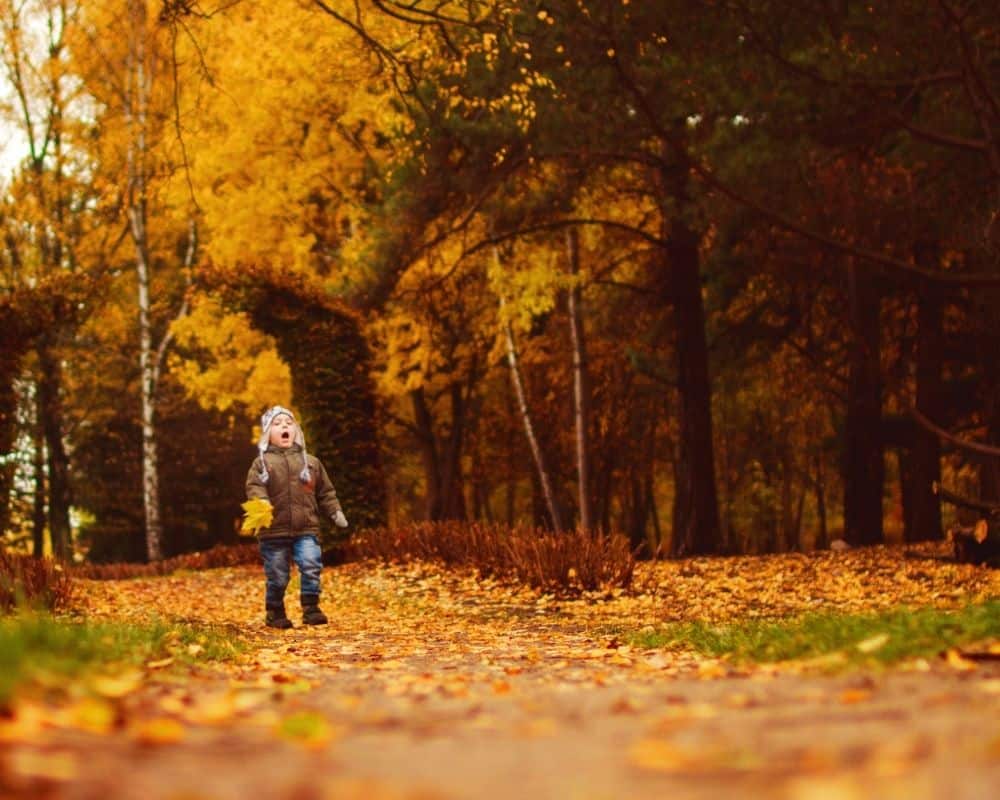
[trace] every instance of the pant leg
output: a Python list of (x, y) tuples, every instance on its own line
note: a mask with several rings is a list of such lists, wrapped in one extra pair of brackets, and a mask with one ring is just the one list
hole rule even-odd
[(290, 580), (290, 566), (291, 544), (288, 540), (261, 540), (259, 546), (262, 558), (266, 582), (265, 601), (267, 607), (274, 607), (283, 604), (285, 591)]
[(301, 596), (318, 596), (320, 592), (320, 580), (322, 565), (322, 552), (316, 535), (307, 535), (296, 538), (293, 545), (293, 557), (300, 573), (301, 583)]

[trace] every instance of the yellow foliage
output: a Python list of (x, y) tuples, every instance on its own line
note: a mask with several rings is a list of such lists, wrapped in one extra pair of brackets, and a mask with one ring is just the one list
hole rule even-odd
[(224, 411), (237, 403), (254, 409), (276, 404), (289, 405), (291, 395), (291, 379), (288, 367), (280, 358), (270, 337), (253, 328), (245, 314), (228, 313), (215, 299), (204, 297), (195, 300), (189, 314), (173, 323), (172, 329), (181, 353), (172, 354), (169, 361), (171, 372), (186, 390), (203, 408)]
[[(187, 101), (198, 120), (187, 143), (195, 194), (212, 238), (205, 243), (205, 255), (220, 268), (237, 268), (240, 264), (263, 263), (285, 270), (318, 272), (336, 281), (350, 280), (352, 268), (363, 269), (364, 263), (343, 258), (342, 247), (363, 233), (357, 196), (364, 188), (364, 169), (378, 153), (374, 142), (378, 131), (400, 124), (391, 104), (387, 76), (378, 74), (377, 62), (355, 33), (296, 0), (275, 0), (266, 4), (242, 3), (218, 14), (227, 18), (195, 23), (197, 39), (212, 77), (212, 86)], [(366, 28), (383, 41), (392, 41), (384, 14), (366, 21)], [(330, 4), (352, 19), (356, 13), (353, 3), (334, 0)], [(192, 61), (202, 54), (191, 52)]]

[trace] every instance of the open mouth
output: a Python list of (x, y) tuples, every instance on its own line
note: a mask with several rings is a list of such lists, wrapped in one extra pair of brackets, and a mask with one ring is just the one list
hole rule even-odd
[(280, 437), (283, 442), (286, 442), (290, 440), (290, 432), (286, 431), (281, 433)]

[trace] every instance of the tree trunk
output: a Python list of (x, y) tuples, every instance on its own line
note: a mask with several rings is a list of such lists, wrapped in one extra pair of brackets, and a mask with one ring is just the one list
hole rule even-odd
[(825, 475), (822, 454), (817, 459), (817, 471), (814, 486), (817, 508), (818, 525), (819, 529), (814, 547), (818, 549), (826, 549), (829, 545), (829, 540), (826, 505), (826, 494)]
[(777, 552), (787, 552), (795, 548), (797, 541), (797, 528), (796, 505), (792, 476), (793, 470), (793, 455), (790, 443), (786, 441), (783, 447), (781, 465), (782, 472), (781, 479), (781, 511), (782, 509), (780, 540), (777, 547)]
[(147, 14), (145, 0), (128, 0), (127, 5), (130, 29), (129, 58), (125, 99), (125, 114), (129, 124), (129, 138), (127, 154), (128, 180), (128, 214), (135, 255), (140, 342), (140, 369), (143, 499), (145, 516), (147, 557), (150, 562), (162, 559), (162, 528), (159, 499), (157, 446), (155, 426), (156, 397), (155, 366), (150, 308), (150, 268), (147, 224), (148, 214), (148, 108), (151, 78), (149, 64)]
[(849, 310), (851, 321), (851, 339), (849, 347), (849, 380), (845, 434), (844, 483), (844, 523), (846, 540), (853, 545), (879, 544), (883, 541), (882, 501), (884, 478), (883, 448), (881, 430), (880, 319), (880, 292), (870, 275), (860, 275), (853, 262), (848, 269)]
[(570, 227), (566, 233), (566, 245), (573, 283), (568, 292), (568, 312), (573, 355), (574, 395), (574, 409), (580, 521), (580, 528), (588, 532), (593, 529), (593, 521), (590, 488), (589, 432), (590, 408), (590, 390), (582, 314), (582, 291), (578, 281), (580, 271), (579, 234), (577, 229)]
[(439, 459), (433, 425), (422, 387), (409, 391), (424, 469), (426, 489), (425, 500), (425, 515), (427, 520), (437, 520), (441, 518), (442, 500)]
[[(983, 370), (983, 417), (986, 423), (986, 443), (995, 446), (1000, 444), (1000, 370), (995, 359), (988, 359)], [(979, 497), (983, 502), (1000, 505), (1000, 458), (983, 458), (979, 464)], [(940, 425), (944, 424), (944, 420), (932, 420)], [(994, 302), (1000, 301), (999, 297)]]
[(53, 353), (50, 343), (44, 342), (38, 346), (39, 368), (40, 372), (38, 405), (48, 458), (49, 507), (48, 520), (54, 558), (67, 561), (71, 555), (69, 463), (62, 436), (63, 426), (62, 404), (60, 394), (62, 379), (61, 365), (58, 357)]
[(518, 361), (517, 351), (512, 328), (509, 322), (504, 322), (504, 331), (512, 385), (514, 389), (526, 434), (536, 466), (537, 474), (552, 525), (556, 532), (563, 529), (549, 472), (535, 432), (528, 406)]
[[(554, 530), (558, 532), (563, 529), (550, 476), (534, 428), (528, 406), (519, 364), (515, 339), (510, 322), (505, 320), (503, 324), (503, 330), (511, 379), (525, 431), (533, 456), (540, 485)], [(500, 295), (500, 307), (502, 312), (505, 305), (505, 299)], [(499, 264), (500, 258), (498, 251), (495, 247), (494, 256)]]
[(36, 558), (42, 558), (44, 554), (44, 540), (47, 517), (46, 508), (46, 452), (44, 434), (40, 419), (38, 395), (36, 390), (35, 403), (35, 422), (33, 439), (34, 453), (34, 492), (32, 538), (32, 555)]
[(673, 516), (672, 554), (676, 556), (713, 553), (719, 550), (719, 525), (714, 460), (708, 354), (697, 235), (683, 220), (686, 201), (686, 170), (679, 169), (682, 176), (666, 176), (667, 188), (677, 207), (670, 220), (664, 217), (667, 271), (676, 319), (680, 432), (677, 462), (675, 466), (675, 498)]
[(452, 418), (441, 478), (443, 497), (443, 518), (451, 520), (464, 520), (467, 518), (464, 491), (464, 483), (461, 466), (461, 459), (465, 434), (467, 407), (467, 399), (463, 391), (462, 384), (456, 381), (450, 385), (450, 395)]
[[(984, 412), (987, 427), (986, 436), (986, 442), (992, 445), (1000, 444), (1000, 372), (991, 365), (988, 373), (990, 377), (987, 382), (988, 387)], [(981, 500), (989, 503), (1000, 504), (1000, 459), (994, 458), (981, 459), (979, 467), (979, 495)]]
[(450, 388), (452, 419), (451, 429), (446, 444), (442, 447), (434, 428), (434, 423), (422, 387), (411, 391), (410, 395), (424, 467), (426, 487), (426, 519), (436, 521), (450, 519), (466, 519), (466, 514), (463, 482), (461, 472), (461, 456), (464, 438), (466, 407), (461, 384), (455, 382)]
[[(506, 437), (506, 446), (505, 450), (506, 460), (505, 503), (505, 516), (508, 527), (513, 527), (516, 513), (516, 482), (517, 476), (515, 466), (515, 454), (514, 437), (511, 435)], [(512, 434), (515, 427), (515, 410), (513, 393), (508, 393), (507, 398), (507, 417), (509, 428)]]
[[(904, 537), (907, 542), (937, 540), (943, 537), (940, 500), (933, 490), (934, 484), (940, 482), (941, 443), (937, 436), (918, 425), (909, 459), (912, 482), (909, 494), (910, 506), (909, 513), (904, 513)], [(922, 286), (918, 296), (918, 326), (916, 352), (916, 408), (925, 416), (939, 424), (943, 424), (942, 415), (943, 308), (940, 294), (931, 287)]]

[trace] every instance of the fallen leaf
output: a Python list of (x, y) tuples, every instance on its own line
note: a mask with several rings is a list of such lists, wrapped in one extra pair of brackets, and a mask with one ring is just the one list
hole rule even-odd
[(316, 712), (310, 711), (301, 711), (283, 719), (276, 728), (275, 733), (280, 737), (297, 743), (311, 749), (320, 749), (326, 746), (335, 736), (337, 732), (323, 716)]
[(857, 650), (863, 653), (868, 654), (875, 652), (881, 648), (890, 641), (890, 636), (886, 633), (881, 633), (858, 642), (855, 646)]
[(132, 737), (138, 742), (145, 745), (166, 745), (180, 742), (185, 738), (186, 730), (183, 724), (172, 718), (162, 717), (140, 721), (132, 730)]
[(22, 777), (55, 781), (72, 781), (77, 777), (79, 769), (78, 759), (75, 754), (63, 751), (38, 751), (31, 749), (17, 749), (9, 753), (6, 760), (7, 768), (12, 772)]
[(861, 688), (848, 688), (841, 692), (838, 699), (841, 704), (848, 705), (856, 704), (866, 702), (871, 699), (872, 693), (870, 690)]
[(950, 668), (960, 671), (971, 671), (977, 669), (977, 665), (972, 661), (966, 658), (955, 648), (951, 648), (945, 653), (946, 662)]
[(112, 698), (121, 698), (139, 688), (143, 681), (143, 674), (138, 671), (131, 671), (114, 676), (99, 676), (92, 679), (90, 685), (92, 690), (103, 697)]
[(112, 704), (100, 699), (87, 697), (71, 705), (65, 710), (64, 715), (71, 727), (91, 733), (100, 734), (106, 734), (114, 727), (117, 715)]
[(701, 762), (698, 754), (680, 748), (671, 742), (663, 739), (641, 739), (633, 744), (629, 749), (628, 756), (630, 763), (642, 769), (663, 772), (674, 772), (688, 770)]
[(34, 703), (28, 702), (23, 702), (13, 706), (10, 718), (0, 718), (0, 742), (12, 743), (36, 740), (41, 736), (45, 727), (47, 714), (44, 708)]

